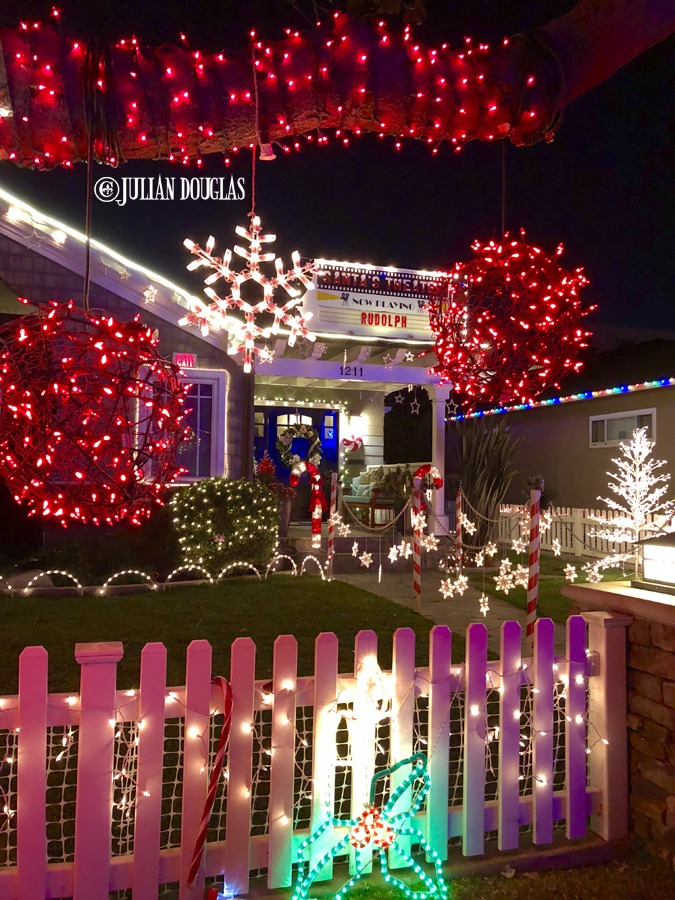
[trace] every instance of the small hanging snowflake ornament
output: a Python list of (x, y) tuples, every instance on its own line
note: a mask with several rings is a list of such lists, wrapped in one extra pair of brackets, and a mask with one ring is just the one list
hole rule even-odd
[(373, 562), (373, 555), (369, 552), (363, 552), (359, 557), (360, 565), (366, 568), (370, 568)]
[[(301, 305), (305, 291), (293, 286), (297, 282), (305, 288), (312, 288), (311, 274), (317, 271), (313, 262), (302, 263), (297, 250), (292, 253), (292, 268), (284, 271), (283, 261), (272, 252), (262, 252), (262, 245), (276, 241), (276, 234), (262, 234), (260, 217), (253, 216), (248, 230), (240, 225), (235, 228), (236, 233), (248, 241), (249, 249), (236, 245), (233, 252), (245, 260), (246, 264), (238, 273), (231, 269), (232, 251), (228, 249), (222, 259), (212, 255), (215, 240), (210, 236), (204, 249), (188, 238), (183, 243), (197, 259), (187, 265), (187, 269), (191, 271), (200, 267), (212, 268), (214, 272), (205, 279), (205, 292), (211, 301), (210, 306), (195, 300), (192, 309), (178, 324), (198, 326), (205, 335), (213, 328), (225, 330), (235, 335), (236, 352), (242, 352), (245, 373), (251, 371), (254, 357), (262, 352), (255, 344), (256, 340), (265, 339), (278, 332), (282, 324), (289, 329), (288, 345), (293, 347), (298, 336), (314, 342), (315, 337), (306, 326), (312, 313), (302, 311)], [(242, 297), (242, 285), (249, 281), (256, 282), (262, 292), (262, 299), (251, 303)], [(221, 277), (231, 287), (226, 297), (220, 297), (212, 287)], [(261, 272), (261, 263), (273, 263), (276, 273), (273, 277)], [(274, 316), (270, 326), (262, 328), (258, 321), (259, 317), (267, 314)], [(227, 317), (227, 311), (236, 309), (244, 314), (244, 322)], [(286, 295), (281, 303), (276, 300), (282, 289)]]

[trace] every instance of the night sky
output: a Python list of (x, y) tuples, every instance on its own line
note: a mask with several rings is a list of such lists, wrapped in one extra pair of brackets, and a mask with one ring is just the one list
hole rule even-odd
[[(507, 228), (525, 228), (530, 239), (551, 250), (564, 242), (563, 265), (583, 265), (591, 283), (581, 296), (600, 307), (592, 322), (675, 330), (675, 250), (675, 106), (674, 41), (672, 37), (569, 106), (555, 141), (530, 148), (507, 147)], [(299, 249), (302, 254), (413, 268), (445, 268), (468, 256), (472, 240), (499, 236), (501, 217), (501, 144), (470, 144), (459, 155), (446, 148), (434, 157), (426, 146), (408, 141), (398, 153), (390, 140), (367, 137), (352, 140), (349, 148), (304, 146), (301, 151), (258, 165), (256, 208), (266, 229), (278, 233), (277, 252)], [(94, 203), (93, 235), (100, 240), (198, 294), (202, 279), (184, 268), (190, 257), (181, 244), (186, 235), (203, 244), (209, 234), (216, 236), (216, 252), (233, 245), (235, 224), (245, 224), (250, 205), (250, 156), (247, 151), (226, 170), (220, 157), (206, 157), (202, 171), (148, 161), (125, 164), (117, 175), (230, 175), (246, 177), (247, 199), (242, 201), (111, 204)], [(106, 28), (112, 37), (136, 36), (147, 43), (175, 40), (178, 29), (186, 31), (192, 47), (211, 50), (240, 45), (251, 24), (265, 37), (275, 38), (281, 25), (303, 23), (287, 2), (151, 3), (62, 0), (63, 25), (83, 36)], [(463, 33), (488, 41), (544, 23), (569, 9), (574, 3), (549, 0), (510, 3), (505, 0), (430, 0), (428, 21), (416, 33), (424, 40), (461, 42)], [(83, 231), (85, 212), (85, 166), (45, 174), (22, 169), (0, 162), (0, 184), (35, 206)], [(50, 3), (22, 2), (21, 15), (45, 19)], [(1, 4), (0, 25), (13, 26), (19, 13)], [(95, 178), (110, 172), (98, 166)]]

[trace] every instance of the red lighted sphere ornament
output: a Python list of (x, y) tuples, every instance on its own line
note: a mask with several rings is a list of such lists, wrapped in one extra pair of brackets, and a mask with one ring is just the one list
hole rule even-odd
[(23, 316), (0, 328), (0, 472), (17, 501), (29, 506), (29, 514), (55, 519), (65, 526), (75, 521), (99, 525), (128, 520), (137, 525), (161, 499), (162, 493), (181, 471), (174, 463), (179, 444), (185, 436), (184, 411), (185, 387), (178, 378), (179, 368), (161, 358), (152, 330), (138, 321), (120, 322), (104, 315), (87, 312), (67, 302), (41, 306), (36, 314)]
[(583, 307), (578, 293), (588, 282), (581, 269), (566, 270), (557, 261), (563, 250), (560, 244), (554, 256), (548, 256), (542, 249), (526, 242), (524, 232), (519, 239), (511, 239), (507, 233), (500, 242), (473, 243), (474, 258), (467, 262), (457, 263), (452, 274), (437, 286), (429, 303), (430, 325), (435, 337), (435, 352), (439, 363), (431, 370), (446, 383), (451, 382), (466, 411), (480, 404), (530, 403), (548, 387), (558, 387), (561, 378), (580, 369), (579, 351), (586, 348), (590, 332), (581, 327), (583, 318), (596, 307)]

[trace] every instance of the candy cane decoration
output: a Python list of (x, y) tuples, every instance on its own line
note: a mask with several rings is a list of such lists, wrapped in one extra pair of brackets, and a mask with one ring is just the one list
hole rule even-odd
[(434, 466), (430, 464), (424, 464), (417, 469), (412, 478), (418, 478), (422, 479), (429, 474), (433, 481), (433, 484), (436, 489), (443, 487), (443, 478), (439, 470)]
[(198, 833), (187, 883), (191, 885), (195, 880), (199, 871), (204, 851), (208, 827), (216, 794), (230, 732), (232, 713), (232, 692), (228, 681), (223, 677), (218, 676), (212, 679), (212, 683), (217, 684), (223, 693), (224, 711), (224, 718), (220, 736), (218, 748), (210, 778), (208, 793), (204, 806), (201, 824)]
[(311, 517), (312, 547), (318, 549), (321, 545), (321, 523), (323, 512), (327, 507), (327, 503), (323, 488), (323, 480), (317, 467), (311, 462), (301, 461), (294, 466), (289, 477), (289, 486), (296, 488), (302, 475), (306, 470), (310, 477), (311, 489), (310, 505), (309, 509)]
[(421, 479), (416, 476), (413, 480), (412, 515), (413, 531), (413, 599), (418, 607), (421, 605), (421, 529), (420, 525), (421, 513)]
[(328, 542), (327, 553), (327, 568), (326, 575), (328, 580), (332, 580), (333, 564), (335, 549), (335, 529), (337, 514), (337, 484), (338, 476), (335, 471), (331, 476), (331, 486), (330, 497), (329, 520)]
[(455, 505), (455, 561), (457, 572), (461, 575), (463, 558), (462, 545), (462, 491), (460, 486), (456, 494)]
[(527, 644), (532, 650), (534, 643), (534, 629), (537, 616), (540, 552), (540, 534), (539, 525), (541, 490), (535, 489), (530, 492), (529, 561), (529, 572), (527, 598), (527, 613), (526, 634)]

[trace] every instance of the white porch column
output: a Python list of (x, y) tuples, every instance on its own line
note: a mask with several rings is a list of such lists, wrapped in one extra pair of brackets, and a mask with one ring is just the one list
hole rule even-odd
[[(450, 393), (451, 387), (447, 385), (434, 385), (433, 390), (433, 399), (432, 448), (432, 463), (439, 471), (445, 482), (445, 458), (446, 438), (445, 405)], [(449, 528), (448, 518), (445, 513), (445, 485), (441, 488), (433, 491), (433, 511), (444, 529)]]

